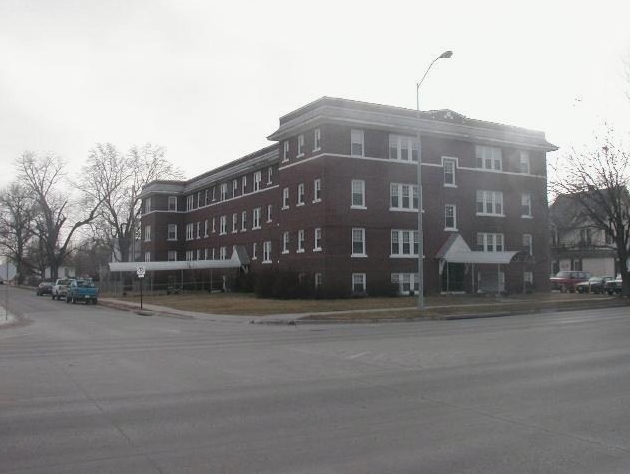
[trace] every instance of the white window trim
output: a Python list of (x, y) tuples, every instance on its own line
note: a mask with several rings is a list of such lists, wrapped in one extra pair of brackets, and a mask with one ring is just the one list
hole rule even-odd
[[(414, 249), (415, 245), (420, 243), (415, 241), (415, 234), (417, 234), (417, 229), (391, 229), (390, 234), (390, 258), (397, 259), (414, 258), (418, 259), (418, 254), (414, 253)], [(401, 253), (396, 254), (392, 253), (392, 240), (391, 236), (392, 232), (398, 232), (398, 243)], [(403, 239), (403, 232), (407, 232), (409, 236), (409, 244), (411, 253), (408, 254), (402, 253)]]
[(290, 148), (288, 139), (284, 141), (283, 150), (283, 155), (282, 162), (288, 162), (289, 160), (289, 152)]
[[(313, 192), (314, 198), (312, 202), (313, 203), (318, 203), (322, 201), (321, 196), (321, 178), (318, 178), (314, 180), (313, 185)], [(318, 183), (319, 185), (319, 194), (320, 198), (316, 197), (318, 193)]]
[(454, 183), (447, 183), (443, 182), (444, 187), (454, 188), (458, 188), (457, 181), (457, 171), (459, 167), (458, 157), (442, 156), (443, 178), (445, 174), (445, 162), (448, 161), (454, 162), (453, 177)]
[[(365, 157), (365, 135), (364, 130), (360, 129), (352, 129), (351, 132), (351, 140), (350, 154), (351, 156), (360, 157)], [(354, 154), (352, 149), (352, 145), (355, 143), (360, 143), (357, 141), (358, 142), (353, 141), (353, 135), (355, 135), (356, 134), (360, 134), (361, 140), (360, 139), (361, 149), (361, 154)]]
[[(368, 256), (366, 252), (366, 233), (365, 228), (352, 228), (351, 233), (351, 257), (356, 258), (367, 258)], [(359, 229), (362, 233), (363, 252), (361, 253), (354, 253), (354, 232)]]
[[(478, 190), (476, 193), (479, 192), (483, 193), (483, 198), (482, 200), (484, 212), (476, 212), (476, 216), (501, 217), (505, 217), (505, 209), (504, 205), (503, 192), (501, 191)], [(488, 202), (486, 198), (488, 195), (492, 196), (492, 206), (494, 211), (496, 207), (497, 201), (494, 197), (500, 195), (501, 199), (500, 198), (502, 213), (494, 213), (496, 212), (489, 213), (485, 211), (487, 207), (486, 205)], [(475, 206), (475, 210), (478, 203), (476, 195)]]
[(304, 253), (305, 249), (304, 250), (305, 236), (305, 231), (303, 230), (299, 230), (298, 233), (297, 244), (297, 248), (296, 253)]
[[(445, 203), (444, 208), (444, 220), (445, 224), (444, 231), (458, 231), (457, 224), (457, 206), (454, 204)], [(453, 219), (455, 226), (453, 227), (448, 227), (446, 224), (446, 207), (450, 205), (453, 209)]]
[[(397, 212), (410, 212), (417, 213), (418, 211), (417, 207), (414, 207), (414, 190), (417, 195), (418, 193), (418, 189), (417, 184), (409, 183), (390, 183), (389, 190), (389, 210)], [(410, 208), (402, 207), (403, 197), (403, 187), (408, 185), (410, 193), (409, 196), (409, 200)], [(399, 207), (392, 207), (392, 194), (391, 190), (393, 185), (397, 186), (398, 194), (398, 199), (401, 206)]]
[(528, 201), (529, 199), (528, 206), (529, 214), (522, 214), (520, 218), (531, 219), (533, 218), (532, 211), (532, 194), (530, 193), (522, 193), (521, 198), (521, 207), (522, 209), (525, 205), (523, 203), (523, 198), (524, 196), (528, 196)]
[(314, 246), (313, 251), (314, 252), (321, 252), (322, 250), (321, 243), (322, 237), (321, 228), (315, 228), (314, 231), (314, 245), (316, 245), (318, 240), (317, 237), (317, 233), (319, 230), (320, 238), (319, 236), (319, 241), (320, 245), (318, 246)]
[[(365, 181), (363, 180), (357, 180), (353, 179), (352, 181), (351, 179), (351, 204), (350, 208), (353, 209), (358, 209), (363, 210), (367, 209), (366, 204), (365, 206), (366, 200), (366, 190)], [(363, 205), (353, 204), (354, 190), (354, 183), (361, 183), (362, 185), (362, 190), (361, 194)]]
[[(417, 157), (414, 159), (413, 156), (414, 146), (417, 146), (417, 156), (421, 155), (420, 154), (420, 146), (417, 140), (417, 137), (406, 135), (390, 134), (388, 140), (388, 146), (387, 157), (390, 161), (394, 161), (404, 163), (417, 163)], [(406, 141), (408, 145), (409, 159), (407, 160), (402, 159), (402, 148), (403, 141)], [(391, 155), (392, 142), (394, 139), (396, 143), (396, 158), (392, 158)]]
[(305, 139), (304, 134), (299, 134), (297, 139), (298, 141), (298, 153), (295, 158), (300, 158), (304, 156), (305, 154), (304, 150), (305, 148)]
[(289, 189), (290, 188), (287, 187), (283, 188), (282, 199), (282, 206), (281, 210), (284, 210), (289, 209), (289, 204), (290, 194)]
[[(318, 128), (314, 130), (314, 136), (313, 134), (314, 139), (313, 144), (314, 145), (313, 152), (320, 151), (321, 149), (321, 129)], [(315, 146), (319, 141), (319, 146), (315, 147)]]
[[(177, 224), (168, 224), (167, 227), (167, 241), (176, 241), (178, 240), (177, 236), (178, 232), (178, 228)], [(173, 226), (174, 226), (175, 232), (174, 231), (175, 236), (171, 238), (172, 237), (168, 237), (170, 234), (170, 227)]]
[[(270, 264), (272, 263), (271, 256), (271, 241), (266, 241), (264, 242), (263, 243), (263, 259), (262, 263), (265, 264)], [(266, 255), (267, 253), (267, 249), (268, 251), (268, 255)]]
[(297, 194), (297, 201), (296, 206), (304, 206), (305, 204), (304, 200), (305, 192), (305, 188), (304, 183), (300, 183), (299, 185), (298, 183)]
[(352, 292), (355, 292), (354, 286), (355, 280), (355, 276), (360, 276), (362, 277), (362, 281), (363, 287), (362, 292), (366, 292), (366, 285), (367, 281), (366, 274), (364, 273), (352, 273), (352, 284), (351, 289), (352, 287)]

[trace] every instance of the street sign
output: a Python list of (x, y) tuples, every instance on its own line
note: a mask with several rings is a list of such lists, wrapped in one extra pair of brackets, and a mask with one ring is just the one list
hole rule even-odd
[(137, 276), (140, 278), (144, 278), (145, 274), (145, 267), (143, 266), (137, 266), (136, 270), (137, 272)]

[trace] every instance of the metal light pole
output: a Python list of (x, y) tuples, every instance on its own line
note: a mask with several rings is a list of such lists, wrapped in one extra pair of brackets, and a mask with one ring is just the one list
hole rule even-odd
[(420, 143), (420, 115), (419, 92), (420, 87), (434, 63), (438, 60), (444, 58), (446, 59), (452, 57), (452, 51), (446, 51), (434, 59), (429, 65), (421, 79), (416, 85), (417, 93), (417, 116), (418, 120), (417, 129), (418, 158), (417, 163), (417, 176), (418, 198), (418, 298), (417, 307), (420, 311), (424, 309), (424, 286), (423, 263), (423, 220), (422, 213), (423, 209), (422, 190), (421, 148)]

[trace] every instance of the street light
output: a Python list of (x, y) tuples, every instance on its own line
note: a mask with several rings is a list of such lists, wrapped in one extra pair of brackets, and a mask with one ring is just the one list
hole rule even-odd
[(433, 60), (429, 65), (421, 79), (416, 85), (417, 93), (417, 116), (418, 120), (417, 129), (417, 142), (418, 146), (417, 173), (418, 201), (418, 299), (417, 306), (419, 310), (424, 310), (424, 286), (423, 263), (423, 222), (422, 213), (423, 209), (422, 198), (422, 185), (421, 181), (422, 177), (421, 161), (420, 132), (420, 115), (419, 92), (420, 87), (434, 63), (440, 59), (447, 59), (451, 57), (453, 52), (449, 50), (444, 52)]

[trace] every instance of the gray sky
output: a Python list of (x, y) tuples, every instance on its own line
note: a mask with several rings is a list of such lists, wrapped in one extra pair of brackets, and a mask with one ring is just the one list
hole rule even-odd
[(55, 152), (78, 168), (96, 142), (112, 142), (125, 151), (131, 144), (156, 143), (168, 148), (167, 157), (192, 177), (272, 143), (265, 138), (278, 127), (278, 117), (324, 95), (415, 108), (415, 85), (432, 59), (446, 49), (454, 50), (453, 58), (437, 62), (421, 89), (421, 109), (449, 108), (470, 117), (544, 130), (549, 140), (564, 148), (588, 141), (592, 128), (606, 119), (623, 127), (630, 123), (630, 102), (626, 97), (623, 61), (630, 53), (630, 1), (423, 1), (296, 1), (224, 2), (183, 0), (0, 0), (0, 166), (0, 185), (14, 178), (12, 163), (24, 150)]

